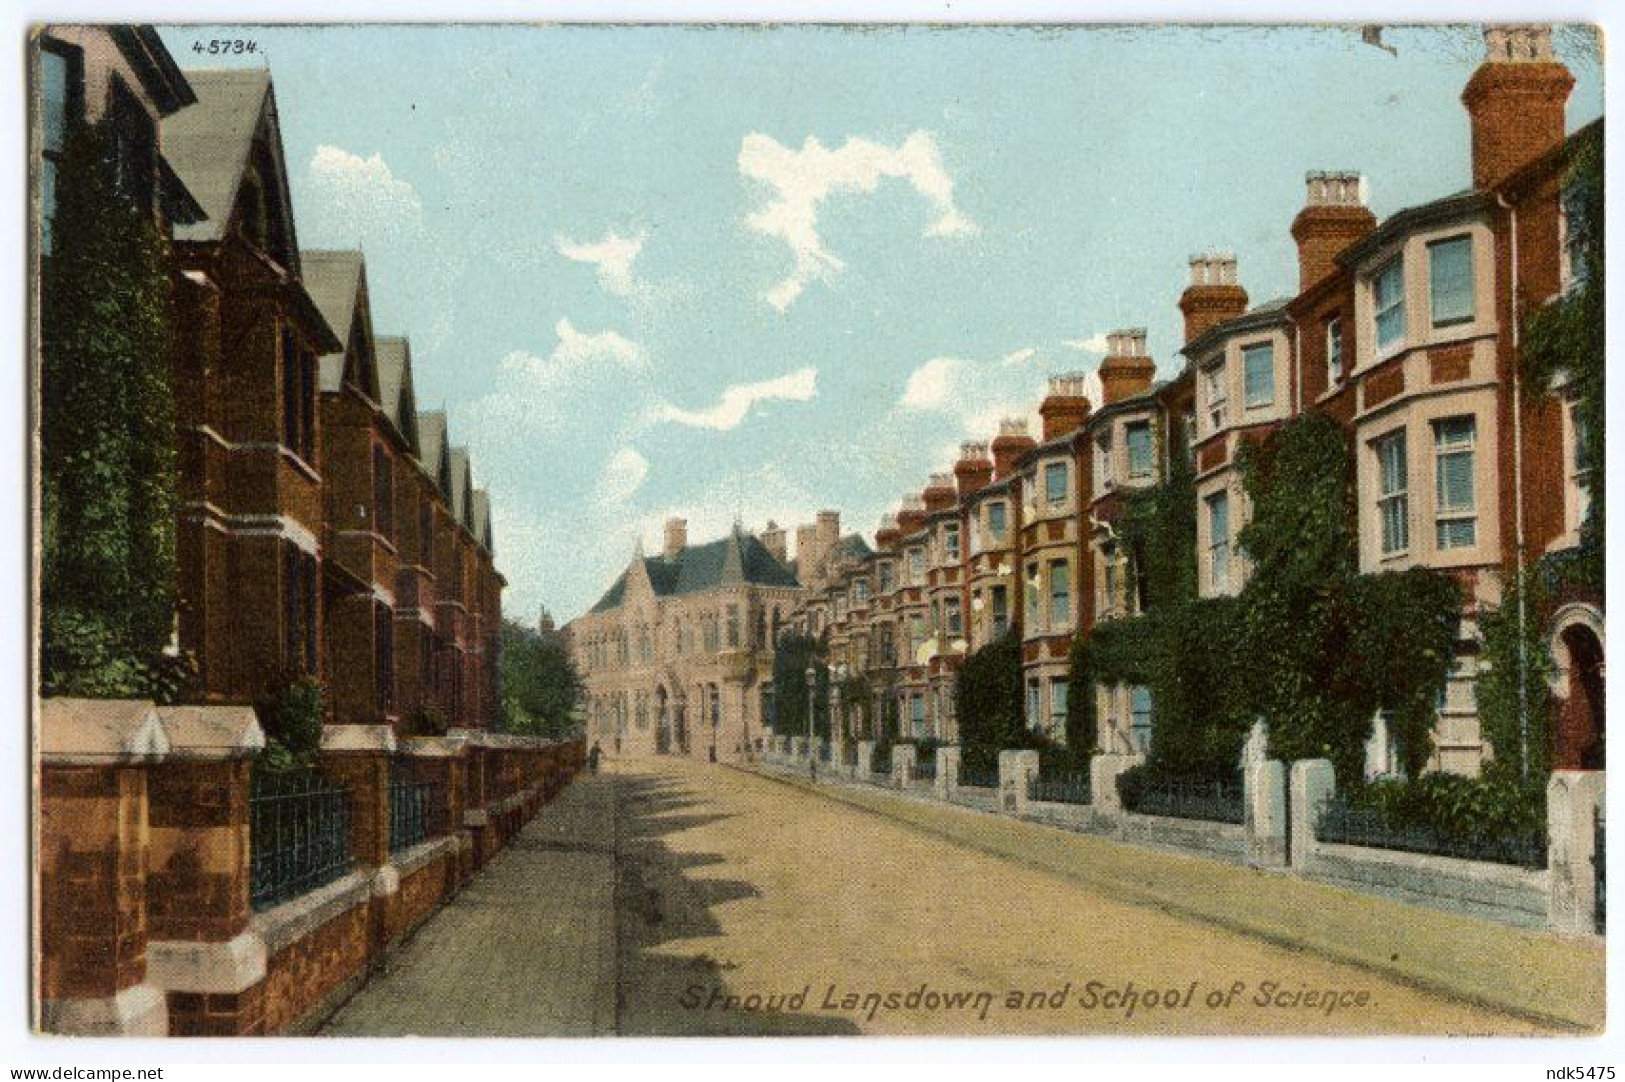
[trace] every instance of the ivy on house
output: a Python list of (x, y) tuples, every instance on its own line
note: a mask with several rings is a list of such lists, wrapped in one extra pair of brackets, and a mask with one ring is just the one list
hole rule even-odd
[(813, 733), (815, 737), (829, 737), (830, 679), (826, 647), (822, 640), (800, 633), (787, 633), (779, 640), (774, 652), (774, 712), (772, 730), (777, 736), (806, 737), (808, 730), (808, 691), (805, 672), (810, 666), (816, 671), (813, 698)]
[(1588, 498), (1587, 516), (1580, 529), (1580, 560), (1573, 569), (1573, 580), (1601, 594), (1604, 589), (1605, 486), (1605, 211), (1602, 134), (1600, 125), (1572, 142), (1563, 180), (1563, 197), (1573, 256), (1575, 285), (1551, 303), (1533, 312), (1523, 325), (1521, 366), (1532, 391), (1550, 393), (1565, 382), (1564, 394), (1572, 397), (1579, 431), (1579, 453), (1588, 470), (1585, 482)]
[(135, 208), (119, 188), (113, 167), (114, 134), (106, 122), (71, 133), (59, 173), (51, 255), (42, 261), (40, 362), (41, 584), (41, 680), (46, 695), (172, 697), (185, 679), (185, 660), (164, 651), (171, 641), (175, 613), (177, 464), (175, 454), (175, 405), (170, 365), (171, 299), (164, 241), (148, 214)]
[(967, 769), (984, 772), (997, 771), (999, 751), (1009, 749), (1042, 748), (1047, 743), (1042, 736), (1029, 730), (1024, 721), (1022, 690), (1022, 663), (1019, 631), (1013, 627), (968, 656), (955, 675), (962, 761)]

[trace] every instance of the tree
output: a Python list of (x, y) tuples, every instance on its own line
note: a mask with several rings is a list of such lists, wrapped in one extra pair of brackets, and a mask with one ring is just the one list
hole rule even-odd
[(808, 698), (805, 671), (811, 665), (815, 670), (813, 733), (819, 737), (829, 737), (830, 676), (826, 658), (826, 650), (821, 640), (799, 633), (785, 633), (776, 644), (774, 654), (774, 706), (773, 731), (777, 736), (806, 737)]
[(503, 687), (503, 719), (508, 732), (553, 737), (572, 735), (576, 727), (575, 711), (583, 695), (583, 683), (561, 637), (556, 635), (545, 636), (534, 629), (510, 619), (503, 619), (500, 668)]
[(962, 760), (971, 770), (986, 771), (996, 770), (999, 751), (1009, 749), (1042, 748), (1048, 743), (1026, 727), (1022, 707), (1022, 664), (1019, 632), (1013, 627), (969, 656), (955, 675)]
[(81, 126), (70, 135), (59, 174), (50, 253), (43, 263), (41, 287), (40, 464), (42, 490), (41, 669), (44, 693), (118, 697), (175, 694), (176, 658), (164, 652), (171, 639), (175, 607), (177, 467), (175, 445), (175, 404), (170, 365), (171, 299), (164, 241), (147, 209), (135, 206), (120, 189), (113, 166), (114, 133), (107, 121), (93, 127)]

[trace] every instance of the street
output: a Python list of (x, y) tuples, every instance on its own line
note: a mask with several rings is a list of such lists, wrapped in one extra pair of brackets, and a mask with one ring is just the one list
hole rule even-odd
[[(1093, 886), (1020, 855), (1002, 855), (954, 838), (954, 830), (1044, 830), (1050, 846), (1076, 845), (1080, 860), (1162, 861), (1174, 872), (1197, 863), (945, 808), (943, 826), (910, 822), (743, 770), (667, 759), (610, 763), (602, 775), (581, 777), (463, 892), (397, 951), (381, 972), (328, 1021), (330, 1035), (562, 1036), (619, 1035), (1527, 1034), (1551, 1027), (1421, 988), (1418, 983), (1270, 942)], [(1202, 874), (1247, 877), (1262, 891), (1278, 881), (1245, 870), (1212, 866)]]

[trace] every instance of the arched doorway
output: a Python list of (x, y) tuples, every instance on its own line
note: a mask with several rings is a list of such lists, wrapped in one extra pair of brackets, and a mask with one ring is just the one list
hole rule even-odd
[(1559, 770), (1599, 770), (1605, 767), (1605, 680), (1602, 618), (1596, 610), (1586, 605), (1569, 605), (1560, 610), (1555, 619), (1551, 650), (1557, 666), (1553, 689), (1558, 699), (1554, 722), (1552, 767)]

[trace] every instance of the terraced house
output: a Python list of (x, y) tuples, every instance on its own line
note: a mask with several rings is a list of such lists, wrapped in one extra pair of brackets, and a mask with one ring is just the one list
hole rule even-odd
[[(1195, 487), (1196, 594), (1202, 599), (1236, 596), (1256, 572), (1240, 536), (1251, 517), (1241, 454), (1304, 413), (1328, 416), (1347, 433), (1356, 504), (1359, 571), (1367, 575), (1422, 566), (1454, 577), (1464, 596), (1457, 655), (1435, 713), (1429, 768), (1473, 776), (1496, 752), (1480, 726), (1476, 689), (1484, 667), (1479, 617), (1504, 603), (1510, 584), (1539, 559), (1575, 549), (1588, 504), (1585, 426), (1560, 375), (1555, 394), (1532, 390), (1520, 374), (1520, 331), (1528, 317), (1576, 285), (1582, 239), (1569, 226), (1564, 170), (1580, 149), (1601, 139), (1601, 122), (1567, 135), (1563, 106), (1574, 79), (1553, 57), (1545, 27), (1499, 27), (1485, 31), (1486, 56), (1463, 92), (1472, 144), (1472, 187), (1377, 220), (1366, 204), (1366, 179), (1357, 172), (1316, 170), (1305, 175), (1305, 203), (1289, 227), (1299, 254), (1298, 294), (1253, 304), (1240, 282), (1234, 253), (1195, 255), (1178, 306), (1185, 324), (1178, 375), (1159, 384), (1143, 329), (1113, 332), (1099, 372), (1103, 400), (1090, 403), (1074, 374), (1055, 377), (1039, 409), (1044, 431), (1035, 443), (1018, 420), (1005, 421), (991, 445), (965, 443), (953, 478), (941, 473), (881, 524), (873, 560), (808, 593), (796, 626), (835, 641), (895, 642), (896, 652), (869, 650), (841, 658), (897, 698), (900, 736), (954, 740), (954, 707), (942, 697), (960, 660), (1012, 626), (1020, 629), (1026, 725), (1059, 740), (1069, 705), (1068, 645), (1100, 624), (1145, 611), (1145, 579), (1118, 529), (1126, 496), (1188, 468)], [(1601, 765), (1603, 605), (1599, 592), (1569, 585), (1539, 635), (1555, 664), (1552, 764), (1560, 769)], [(1148, 687), (1102, 682), (1095, 688), (1095, 751), (1138, 756), (1148, 750), (1156, 707)], [(1367, 752), (1367, 774), (1378, 777), (1400, 769), (1385, 715), (1377, 715)], [(873, 607), (840, 606), (854, 588), (879, 595)]]
[[(153, 592), (173, 599), (173, 631), (159, 658), (133, 661), (189, 673), (163, 688), (108, 682), (60, 646), (42, 653), (43, 684), (90, 689), (46, 697), (40, 709), (38, 1025), (62, 1033), (268, 1034), (302, 1026), (471, 875), (574, 769), (580, 747), (497, 735), (502, 576), (495, 566), (488, 493), (475, 487), (467, 451), (450, 446), (444, 415), (417, 412), (407, 340), (374, 334), (368, 267), (361, 252), (300, 250), (279, 125), (276, 88), (269, 70), (182, 71), (150, 28), (48, 28), (36, 49), (37, 258), (68, 259), (98, 231), (60, 217), (56, 195), (102, 226), (133, 206), (152, 225), (167, 296), (173, 454), (155, 453), (139, 483), (175, 493), (174, 552)], [(42, 333), (44, 423), (61, 425), (75, 407), (50, 381), (75, 341), (50, 325)], [(96, 177), (69, 171), (78, 132), (108, 141), (114, 207), (95, 203)], [(47, 471), (47, 499), (86, 499)], [(48, 279), (49, 289), (94, 292), (107, 283)], [(71, 550), (76, 537), (53, 535), (45, 544)]]

